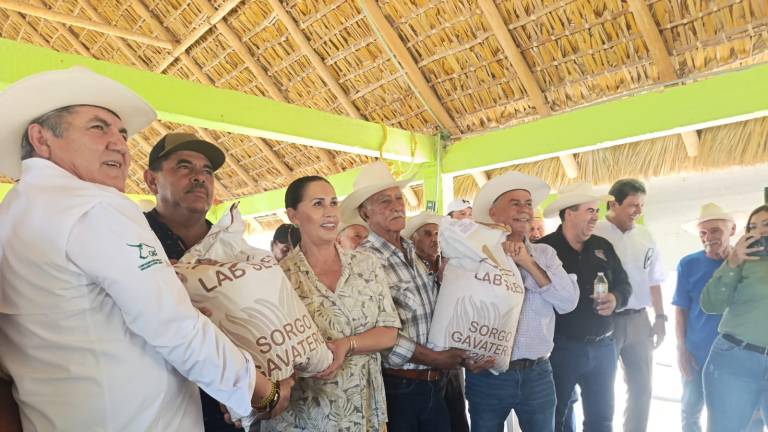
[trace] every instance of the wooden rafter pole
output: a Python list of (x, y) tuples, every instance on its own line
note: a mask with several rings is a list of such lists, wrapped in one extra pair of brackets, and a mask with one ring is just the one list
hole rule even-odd
[(188, 48), (197, 41), (220, 21), (234, 8), (243, 0), (228, 0), (222, 4), (214, 14), (211, 14), (204, 24), (192, 30), (192, 32), (175, 46), (172, 50), (171, 54), (160, 63), (156, 69), (157, 72), (162, 72), (177, 58), (185, 53)]
[(261, 152), (265, 154), (267, 157), (283, 175), (291, 181), (294, 177), (294, 173), (285, 163), (275, 152), (275, 151), (262, 140), (259, 138), (254, 138), (255, 143)]
[(488, 182), (488, 178), (485, 172), (483, 171), (477, 171), (470, 173), (480, 189), (483, 185)]
[[(630, 9), (634, 17), (639, 30), (650, 52), (658, 71), (660, 80), (664, 82), (672, 81), (678, 78), (674, 65), (646, 2), (643, 0), (628, 0)], [(689, 157), (694, 157), (698, 155), (700, 143), (699, 137), (697, 131), (689, 131), (680, 135), (684, 143)]]
[(107, 34), (116, 36), (146, 44), (168, 49), (172, 49), (173, 45), (171, 41), (158, 39), (128, 30), (92, 21), (53, 11), (47, 8), (34, 6), (24, 2), (13, 0), (0, 0), (0, 8), (11, 10), (24, 14), (34, 16), (52, 21), (84, 28)]
[[(262, 65), (258, 62), (254, 56), (231, 27), (223, 19), (215, 23), (216, 28), (225, 38), (235, 51), (243, 60), (249, 69), (266, 89), (271, 98), (283, 102), (288, 102), (288, 100), (274, 81), (267, 73)], [(321, 148), (315, 148), (323, 162), (330, 166), (334, 172), (340, 172), (339, 168), (328, 151)], [(200, 6), (204, 13), (212, 16), (216, 11), (208, 0), (198, 0), (196, 3)]]
[[(551, 115), (552, 111), (546, 100), (545, 96), (530, 68), (504, 22), (499, 10), (493, 0), (477, 0), (482, 11), (495, 36), (499, 42), (508, 60), (511, 64), (533, 104), (540, 116), (545, 117)], [(578, 174), (578, 165), (572, 153), (559, 156), (560, 161), (568, 178), (575, 178)]]
[(402, 67), (410, 83), (440, 125), (453, 135), (459, 135), (458, 127), (433, 90), (404, 44), (386, 18), (375, 0), (360, 0), (365, 14), (385, 44), (393, 54)]
[[(250, 174), (248, 174), (238, 161), (236, 161), (233, 155), (228, 155), (225, 159), (225, 163), (231, 168), (253, 189), (257, 191), (263, 191), (263, 188), (260, 187)], [(217, 141), (209, 132), (204, 129), (196, 127), (195, 130), (203, 139), (212, 143), (216, 143)]]
[[(147, 70), (148, 66), (128, 45), (122, 38), (114, 37), (113, 39), (120, 50), (125, 55), (135, 64), (141, 68)], [(108, 24), (105, 20), (98, 12), (89, 0), (78, 0), (78, 4), (80, 4), (92, 18), (94, 20), (102, 24)]]
[[(161, 34), (169, 38), (174, 37), (159, 21), (141, 0), (133, 0), (132, 4), (142, 17), (148, 22)], [(254, 179), (245, 170), (234, 157), (231, 155), (225, 159), (225, 163), (231, 168), (252, 188), (258, 191), (262, 190)], [(209, 85), (213, 84), (212, 80), (188, 54), (183, 53), (177, 57), (185, 64), (200, 81)], [(202, 129), (197, 128), (198, 133), (209, 136), (207, 132)], [(209, 141), (214, 142), (211, 138), (204, 138)]]
[(337, 97), (347, 114), (354, 118), (362, 119), (363, 117), (355, 106), (350, 98), (342, 88), (328, 66), (324, 62), (311, 46), (307, 38), (298, 26), (282, 4), (280, 0), (268, 0), (268, 2), (293, 39), (299, 46), (301, 50), (307, 57), (320, 76), (326, 83), (329, 87), (332, 93)]

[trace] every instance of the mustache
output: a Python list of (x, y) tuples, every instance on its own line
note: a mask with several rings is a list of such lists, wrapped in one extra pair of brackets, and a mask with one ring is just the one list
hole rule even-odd
[(203, 190), (208, 194), (208, 190), (207, 189), (203, 183), (193, 183), (187, 190), (186, 192), (189, 193), (193, 192), (198, 189), (202, 189)]

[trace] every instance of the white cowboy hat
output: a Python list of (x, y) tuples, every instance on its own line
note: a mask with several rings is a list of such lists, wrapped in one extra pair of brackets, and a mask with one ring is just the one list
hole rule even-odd
[(511, 171), (493, 178), (484, 184), (475, 196), (473, 211), (473, 217), (475, 221), (483, 223), (495, 223), (490, 217), (489, 210), (497, 198), (506, 192), (513, 190), (526, 190), (530, 193), (534, 208), (549, 195), (550, 188), (544, 181), (537, 177), (528, 175), (515, 171)]
[(472, 208), (472, 203), (464, 198), (460, 198), (452, 201), (448, 204), (446, 209), (447, 213), (445, 214), (449, 215), (453, 212), (463, 210), (467, 208)]
[(412, 179), (402, 180), (398, 181), (394, 179), (387, 166), (384, 162), (379, 161), (363, 167), (354, 181), (353, 190), (341, 203), (341, 216), (342, 220), (353, 220), (358, 213), (357, 209), (366, 199), (375, 194), (382, 191), (393, 187), (402, 188), (406, 186)]
[(0, 118), (0, 154), (4, 155), (0, 161), (0, 174), (16, 179), (20, 177), (21, 169), (21, 139), (29, 123), (36, 118), (53, 110), (74, 105), (90, 105), (106, 108), (120, 117), (129, 136), (143, 129), (156, 119), (156, 113), (150, 105), (129, 88), (113, 80), (93, 72), (83, 67), (73, 67), (68, 69), (43, 72), (26, 77), (12, 84), (0, 93), (0, 110), (3, 114)]
[(709, 202), (701, 206), (698, 218), (682, 225), (683, 229), (692, 233), (698, 233), (698, 224), (711, 220), (728, 220), (735, 224), (736, 222), (733, 214), (725, 210), (717, 204)]
[(431, 212), (424, 211), (415, 216), (407, 219), (405, 228), (401, 234), (403, 238), (410, 239), (415, 232), (420, 228), (425, 225), (430, 223), (439, 225), (443, 217), (442, 217)]
[(598, 193), (594, 190), (592, 185), (586, 182), (579, 182), (563, 186), (558, 193), (558, 197), (544, 209), (544, 217), (549, 218), (557, 215), (561, 209), (593, 201), (610, 201), (614, 199), (611, 195)]

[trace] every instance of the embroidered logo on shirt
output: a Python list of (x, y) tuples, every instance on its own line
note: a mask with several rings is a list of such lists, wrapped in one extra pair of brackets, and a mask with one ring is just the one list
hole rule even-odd
[(162, 260), (159, 259), (157, 253), (156, 248), (152, 246), (145, 243), (140, 243), (138, 244), (127, 244), (127, 246), (138, 249), (140, 263), (138, 267), (139, 270), (143, 271), (153, 266), (158, 264), (162, 264)]
[(596, 249), (594, 252), (595, 256), (596, 256), (604, 261), (607, 261), (607, 259), (603, 250), (601, 249)]

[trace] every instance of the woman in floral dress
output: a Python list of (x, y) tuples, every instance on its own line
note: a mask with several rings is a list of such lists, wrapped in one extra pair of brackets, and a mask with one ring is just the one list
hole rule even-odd
[(298, 379), (293, 389), (288, 409), (277, 417), (262, 423), (262, 432), (275, 431), (385, 431), (387, 416), (379, 352), (391, 348), (395, 342), (400, 322), (390, 295), (386, 277), (379, 263), (370, 255), (359, 252), (342, 250), (335, 242), (339, 218), (338, 202), (333, 187), (324, 178), (311, 176), (295, 180), (287, 189), (285, 199), (288, 216), (301, 232), (301, 243), (280, 264), (327, 341), (334, 355), (334, 361), (326, 370), (314, 377)]

